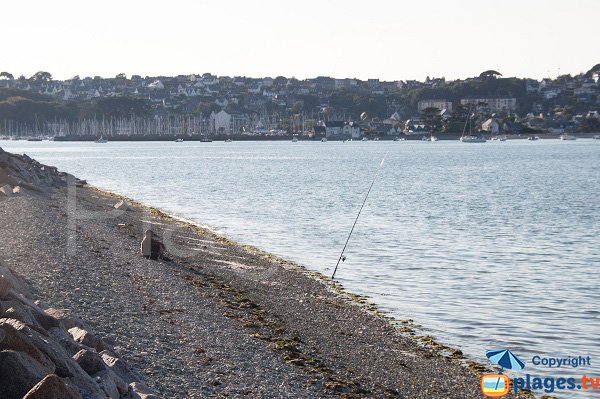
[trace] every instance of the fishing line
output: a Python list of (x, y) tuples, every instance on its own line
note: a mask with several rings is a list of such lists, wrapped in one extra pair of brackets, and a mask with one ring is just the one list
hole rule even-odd
[(372, 182), (367, 192), (364, 200), (360, 208), (356, 218), (345, 243), (345, 244), (339, 257), (331, 278), (334, 279), (340, 263), (341, 261), (345, 261), (344, 253), (353, 232), (363, 209), (376, 180), (382, 168), (389, 151), (385, 153), (385, 154), (381, 161), (379, 166), (375, 174)]

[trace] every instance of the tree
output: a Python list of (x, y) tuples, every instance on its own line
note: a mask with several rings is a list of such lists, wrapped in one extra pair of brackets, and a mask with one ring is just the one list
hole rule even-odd
[(440, 131), (442, 126), (441, 115), (439, 109), (434, 107), (429, 107), (421, 110), (421, 116), (423, 119), (425, 125), (432, 133), (436, 131)]
[(32, 76), (31, 79), (37, 82), (48, 82), (52, 81), (52, 75), (48, 72), (43, 71), (39, 71)]
[(6, 72), (1, 72), (0, 75), (0, 79), (3, 78), (7, 80), (14, 80), (14, 76), (10, 73)]
[(115, 79), (118, 80), (127, 80), (127, 77), (125, 73), (120, 73), (116, 75)]
[(501, 73), (493, 70), (488, 70), (483, 72), (478, 76), (481, 78), (496, 78), (503, 75)]

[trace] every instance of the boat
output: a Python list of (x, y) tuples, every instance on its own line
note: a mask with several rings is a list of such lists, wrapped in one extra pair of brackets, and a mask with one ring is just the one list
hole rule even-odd
[(529, 136), (527, 139), (527, 140), (532, 141), (536, 141), (540, 139), (539, 136)]
[[(459, 140), (464, 143), (484, 143), (487, 141), (485, 137), (481, 135), (474, 135), (472, 132), (472, 117), (475, 114), (471, 114), (471, 109), (469, 109), (469, 114), (466, 120), (464, 125), (463, 132)], [(469, 133), (465, 135), (468, 124), (469, 128)]]
[(105, 144), (103, 143), (108, 143), (108, 140), (105, 139), (101, 136), (100, 138), (94, 141), (94, 143)]
[(430, 141), (434, 142), (439, 140), (437, 137), (432, 135), (430, 138)]
[(295, 134), (292, 139), (292, 142), (298, 142), (298, 138)]
[(34, 142), (38, 142), (44, 140), (41, 138), (30, 138), (28, 139), (27, 140), (27, 141)]
[(370, 140), (366, 137), (363, 137), (361, 141), (368, 141)]
[(593, 139), (598, 140), (600, 140), (600, 135), (595, 135), (594, 134)]
[(460, 138), (460, 141), (466, 143), (484, 143), (488, 140), (485, 139), (485, 137), (474, 135), (467, 135), (469, 136), (464, 136)]
[(327, 142), (327, 137), (326, 139), (325, 137), (321, 139), (321, 142)]
[(372, 140), (377, 141), (381, 140), (378, 138), (380, 137), (376, 137)]
[(225, 140), (226, 143), (230, 143), (234, 141), (230, 138), (229, 138)]
[(572, 135), (567, 134), (563, 134), (559, 136), (559, 137), (561, 141), (571, 141), (576, 140), (576, 137)]
[(175, 142), (180, 143), (182, 143), (184, 140), (181, 138), (177, 138), (175, 141)]
[(201, 139), (200, 137), (200, 142), (212, 142), (212, 139), (211, 139), (207, 137), (202, 137)]

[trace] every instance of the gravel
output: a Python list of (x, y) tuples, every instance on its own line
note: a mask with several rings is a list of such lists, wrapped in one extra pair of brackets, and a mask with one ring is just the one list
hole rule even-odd
[[(130, 201), (130, 211), (117, 211), (112, 207), (122, 199), (91, 188), (76, 188), (77, 207), (73, 207), (74, 189), (60, 188), (50, 195), (27, 193), (0, 199), (0, 259), (26, 279), (34, 288), (36, 296), (54, 307), (70, 308), (93, 327), (97, 334), (115, 346), (121, 356), (146, 384), (166, 398), (230, 397), (283, 398), (371, 397), (376, 398), (481, 398), (479, 378), (460, 361), (439, 354), (430, 347), (424, 347), (408, 334), (402, 333), (386, 319), (343, 292), (329, 281), (292, 264), (252, 248), (240, 245)], [(169, 260), (149, 261), (138, 254), (140, 242), (149, 221), (166, 246)]]

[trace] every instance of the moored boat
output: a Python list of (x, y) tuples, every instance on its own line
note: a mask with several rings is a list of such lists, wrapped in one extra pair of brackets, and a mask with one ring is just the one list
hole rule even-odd
[(561, 141), (571, 141), (576, 140), (576, 137), (572, 135), (567, 134), (563, 134), (559, 136), (559, 137)]

